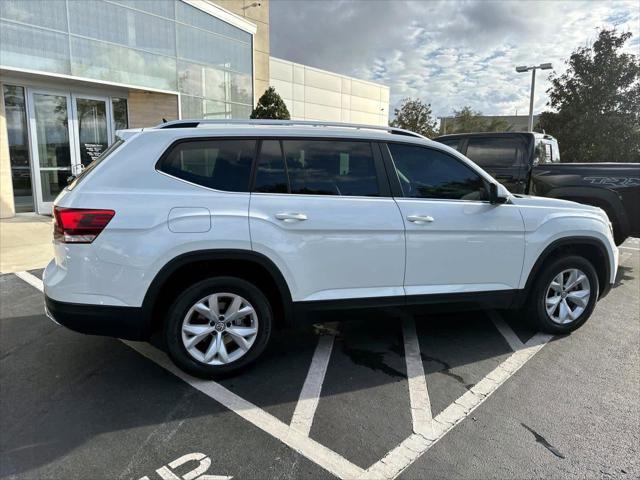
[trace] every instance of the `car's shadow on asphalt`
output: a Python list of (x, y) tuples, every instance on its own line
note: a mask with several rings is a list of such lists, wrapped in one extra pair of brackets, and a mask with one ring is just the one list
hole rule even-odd
[[(220, 423), (232, 413), (117, 340), (77, 334), (53, 325), (43, 315), (23, 316), (3, 311), (2, 330), (4, 338), (2, 356), (2, 394), (1, 475), (19, 475), (64, 457), (71, 451), (91, 449), (99, 437), (116, 431), (124, 446), (132, 438), (140, 437), (139, 429), (155, 431), (171, 425), (214, 420)], [(338, 328), (317, 416), (322, 417), (322, 403), (327, 401), (327, 416), (339, 415), (333, 396), (337, 405), (369, 403), (368, 414), (399, 429), (397, 439), (410, 433), (410, 414), (401, 323), (396, 318), (383, 317), (345, 321)], [(436, 408), (441, 393), (443, 404), (456, 398), (461, 392), (446, 393), (449, 380), (464, 390), (491, 370), (510, 349), (483, 313), (477, 312), (416, 319), (426, 377), (441, 376), (444, 382), (436, 382), (432, 394)], [(289, 424), (305, 380), (318, 339), (317, 329), (310, 326), (277, 332), (261, 360), (237, 376), (219, 381), (224, 386)], [(398, 410), (396, 417), (388, 414), (389, 408)], [(350, 413), (345, 410), (343, 423), (349, 421)], [(143, 436), (132, 443), (140, 446)], [(387, 398), (391, 388), (397, 393)], [(490, 362), (483, 368), (477, 369), (484, 362)]]

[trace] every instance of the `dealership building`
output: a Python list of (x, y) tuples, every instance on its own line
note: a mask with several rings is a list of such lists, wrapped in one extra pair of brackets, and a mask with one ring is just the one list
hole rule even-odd
[(247, 119), (258, 98), (270, 84), (281, 94), (291, 113), (292, 119), (339, 121), (380, 125), (388, 122), (389, 87), (269, 57), (269, 1), (242, 0), (0, 0), (0, 84), (2, 95), (0, 103), (0, 218), (9, 217), (21, 212), (50, 213), (53, 200), (66, 184), (68, 177), (101, 154), (114, 139), (117, 129), (154, 126), (166, 120), (185, 118)]

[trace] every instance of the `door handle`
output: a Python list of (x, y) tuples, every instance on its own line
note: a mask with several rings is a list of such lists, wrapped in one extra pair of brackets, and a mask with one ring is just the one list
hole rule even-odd
[(282, 221), (290, 223), (291, 222), (299, 221), (303, 221), (307, 220), (307, 215), (303, 213), (290, 213), (283, 212), (275, 214), (275, 218)]
[(506, 175), (497, 175), (496, 174), (495, 179), (500, 180), (513, 180), (514, 178), (514, 176), (512, 175), (508, 175), (504, 174)]
[(407, 220), (411, 222), (421, 224), (426, 223), (430, 223), (434, 221), (434, 219), (432, 216), (424, 215), (409, 215), (408, 217), (407, 215)]

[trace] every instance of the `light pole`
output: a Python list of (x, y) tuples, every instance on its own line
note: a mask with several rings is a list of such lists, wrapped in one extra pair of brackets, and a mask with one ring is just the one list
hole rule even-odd
[(533, 131), (533, 108), (534, 102), (535, 80), (535, 74), (537, 69), (545, 70), (552, 69), (552, 63), (544, 63), (539, 65), (533, 66), (516, 66), (516, 72), (523, 73), (531, 70), (532, 74), (531, 84), (530, 103), (528, 125), (528, 131)]

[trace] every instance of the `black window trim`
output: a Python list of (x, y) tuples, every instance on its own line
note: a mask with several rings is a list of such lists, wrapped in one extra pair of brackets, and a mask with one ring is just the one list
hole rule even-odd
[(461, 164), (479, 177), (483, 183), (488, 196), (489, 192), (489, 182), (485, 177), (461, 160), (441, 149), (430, 146), (415, 143), (393, 142), (385, 142), (380, 145), (382, 150), (385, 164), (387, 170), (393, 196), (397, 198), (404, 198), (412, 200), (427, 201), (439, 201), (473, 203), (483, 203), (490, 204), (490, 200), (451, 199), (439, 198), (426, 198), (405, 196), (400, 183), (395, 165), (389, 148), (389, 144), (408, 145), (435, 151), (440, 153)]
[[(386, 168), (379, 148), (375, 144), (380, 142), (369, 139), (336, 136), (326, 137), (322, 136), (316, 137), (290, 136), (275, 136), (273, 137), (255, 137), (259, 142), (259, 147), (258, 152), (261, 151), (263, 141), (276, 140), (280, 142), (280, 148), (287, 178), (287, 193), (261, 192), (255, 192), (255, 182), (259, 159), (259, 154), (254, 158), (250, 189), (251, 194), (260, 195), (285, 195), (305, 197), (315, 197), (320, 198), (324, 197), (339, 198), (368, 198), (372, 199), (385, 198), (393, 198), (390, 188)], [(291, 193), (291, 189), (287, 163), (284, 154), (284, 141), (325, 141), (358, 142), (369, 143), (374, 161), (374, 165), (379, 192), (379, 196), (345, 195), (332, 195), (310, 194)]]
[[(290, 182), (289, 177), (288, 167), (284, 157), (284, 152), (281, 138), (277, 137), (256, 137), (257, 142), (255, 158), (252, 164), (252, 169), (249, 187), (249, 192), (253, 194), (274, 194), (272, 195), (281, 194), (279, 195), (291, 194)], [(255, 185), (263, 143), (266, 141), (274, 141), (278, 142), (282, 161), (284, 168), (287, 186), (287, 193), (269, 192), (255, 192)]]

